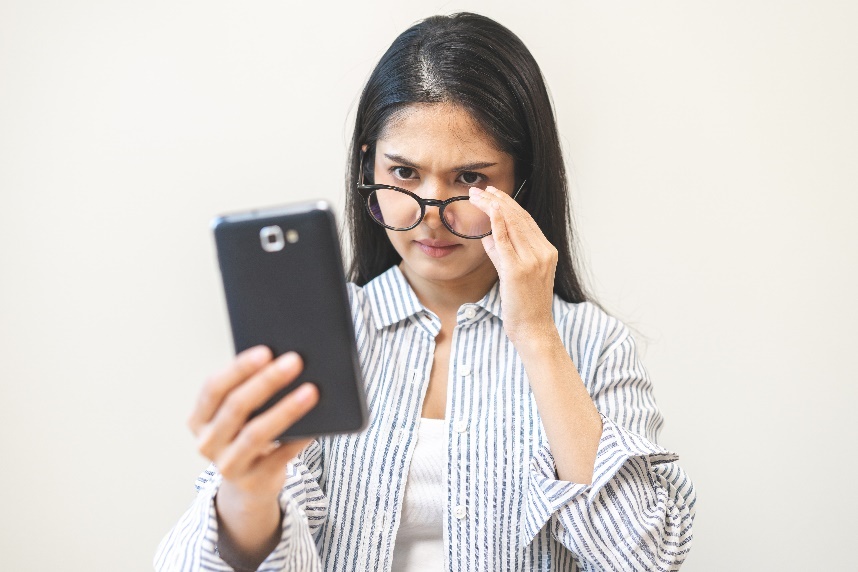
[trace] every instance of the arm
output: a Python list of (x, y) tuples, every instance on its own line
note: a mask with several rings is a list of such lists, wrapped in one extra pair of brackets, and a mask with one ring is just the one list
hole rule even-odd
[(269, 348), (259, 346), (239, 354), (230, 366), (205, 384), (188, 422), (197, 439), (198, 450), (214, 464), (198, 481), (199, 496), (191, 508), (162, 542), (155, 560), (156, 568), (174, 570), (231, 569), (230, 563), (239, 568), (257, 568), (261, 562), (265, 570), (308, 569), (320, 568), (305, 512), (298, 502), (308, 505), (311, 497), (323, 512), (326, 508), (318, 483), (321, 472), (321, 448), (309, 439), (295, 439), (273, 447), (275, 438), (309, 411), (318, 401), (318, 391), (310, 384), (303, 384), (263, 413), (249, 419), (252, 412), (299, 375), (302, 365), (297, 355), (287, 354), (273, 361)]
[(322, 451), (317, 441), (313, 441), (287, 468), (287, 478), (275, 507), (277, 522), (275, 531), (262, 541), (269, 542), (258, 554), (245, 554), (233, 544), (234, 540), (226, 537), (215, 501), (217, 493), (224, 487), (223, 479), (213, 464), (196, 480), (197, 498), (193, 504), (161, 542), (154, 560), (155, 569), (165, 571), (210, 569), (215, 570), (255, 570), (270, 571), (319, 569), (320, 565), (314, 539), (327, 515), (327, 499), (318, 482), (322, 469)]
[(485, 189), (470, 188), (470, 201), (491, 218), (492, 235), (482, 238), (482, 243), (498, 274), (504, 331), (522, 359), (548, 438), (555, 452), (558, 472), (565, 478), (586, 484), (591, 482), (602, 426), (601, 419), (560, 337), (552, 316), (552, 304), (558, 253), (556, 248), (549, 243), (532, 217), (507, 194), (490, 186)]
[(546, 522), (550, 522), (554, 536), (577, 556), (586, 570), (677, 570), (691, 549), (695, 494), (690, 479), (676, 463), (677, 456), (657, 445), (657, 433), (661, 425), (661, 416), (655, 404), (648, 375), (638, 359), (634, 341), (625, 327), (610, 317), (605, 326), (614, 327), (596, 363), (592, 389), (594, 403), (600, 413), (603, 425), (591, 483), (581, 483), (562, 479), (558, 475), (553, 443), (536, 451), (532, 463), (528, 492), (525, 543), (529, 542)]
[[(535, 453), (529, 480), (520, 544), (527, 545), (550, 519), (555, 537), (575, 554), (586, 570), (672, 570), (678, 568), (690, 548), (695, 493), (686, 475), (673, 463), (677, 458), (654, 443), (661, 420), (645, 370), (638, 361), (633, 340), (624, 326), (587, 303), (578, 306), (591, 314), (572, 324), (569, 314), (559, 332), (552, 316), (552, 294), (558, 255), (529, 214), (507, 194), (489, 187), (470, 190), (470, 201), (491, 217), (492, 235), (482, 238), (483, 244), (499, 275), (504, 330), (522, 359), (549, 443)], [(577, 364), (566, 348), (574, 348), (583, 338), (587, 343), (600, 338), (605, 340), (592, 374), (592, 349), (578, 348)], [(587, 389), (577, 369), (584, 363), (587, 379), (596, 378), (592, 387)], [(587, 327), (587, 333), (574, 334), (576, 327)]]

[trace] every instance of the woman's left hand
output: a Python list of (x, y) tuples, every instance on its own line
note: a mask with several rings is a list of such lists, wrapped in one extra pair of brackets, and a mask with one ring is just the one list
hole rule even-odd
[(507, 335), (514, 345), (522, 343), (539, 343), (546, 340), (546, 336), (558, 336), (552, 316), (552, 307), (555, 272), (558, 259), (557, 249), (548, 241), (532, 217), (509, 195), (489, 185), (485, 190), (474, 187), (469, 190), (470, 201), (490, 217), (492, 234), (480, 239), (499, 276), (503, 325)]

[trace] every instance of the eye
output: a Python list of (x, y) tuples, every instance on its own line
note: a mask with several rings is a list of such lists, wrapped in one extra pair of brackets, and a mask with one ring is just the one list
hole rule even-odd
[(462, 183), (469, 186), (474, 186), (479, 184), (485, 181), (486, 177), (479, 173), (466, 171), (461, 173), (457, 179)]
[(408, 180), (416, 178), (416, 172), (413, 168), (407, 167), (397, 166), (391, 168), (390, 171), (394, 176), (402, 180)]

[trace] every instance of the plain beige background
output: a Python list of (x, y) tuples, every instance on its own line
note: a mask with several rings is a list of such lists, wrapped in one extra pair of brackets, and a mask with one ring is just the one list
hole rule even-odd
[(344, 156), (357, 97), (370, 69), (396, 35), (422, 16), (468, 9), (492, 16), (516, 31), (539, 60), (551, 89), (573, 184), (574, 210), (591, 284), (599, 300), (640, 332), (666, 425), (661, 442), (678, 451), (699, 492), (695, 546), (684, 570), (841, 570), (853, 567), (856, 505), (856, 351), (858, 92), (858, 3), (850, 1), (681, 1), (377, 2), (95, 1), (0, 0), (0, 418), (0, 553), (4, 570), (149, 570), (157, 543), (192, 500), (194, 478), (206, 466), (183, 423), (203, 378), (230, 359), (231, 347), (208, 221), (222, 212), (322, 196), (342, 207)]

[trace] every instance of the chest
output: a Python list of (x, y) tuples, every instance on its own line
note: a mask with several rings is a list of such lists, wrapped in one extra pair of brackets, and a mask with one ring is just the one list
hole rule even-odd
[[(441, 492), (433, 494), (433, 510), (440, 513), (445, 546), (454, 553), (469, 554), (481, 564), (477, 569), (527, 569), (528, 551), (522, 553), (515, 544), (523, 516), (532, 451), (546, 440), (520, 358), (495, 324), (487, 323), (469, 328), (460, 328), (447, 338), (431, 335), (418, 325), (377, 338), (363, 360), (371, 422), (363, 433), (331, 438), (325, 446), (325, 485), (331, 512), (322, 537), (323, 551), (331, 562), (350, 561), (354, 557), (381, 564), (391, 561), (397, 529), (409, 525), (408, 511), (402, 512), (408, 478), (428, 408), (435, 407), (440, 420)], [(492, 547), (484, 555), (474, 555), (474, 545)], [(349, 543), (350, 531), (364, 531)]]
[(433, 357), (429, 380), (422, 406), (421, 417), (433, 419), (444, 419), (446, 415), (447, 389), (450, 372), (450, 359), (452, 343), (452, 335), (442, 330), (436, 338), (432, 353)]

